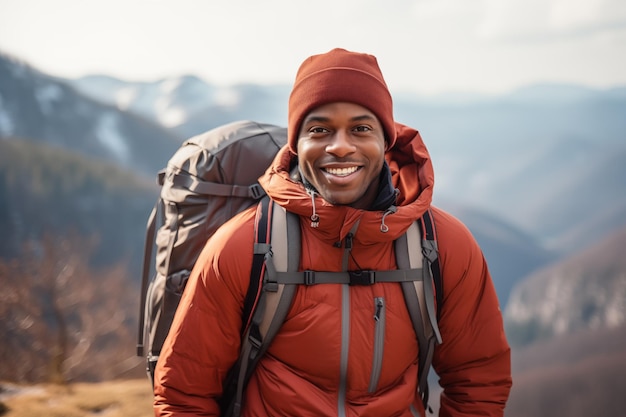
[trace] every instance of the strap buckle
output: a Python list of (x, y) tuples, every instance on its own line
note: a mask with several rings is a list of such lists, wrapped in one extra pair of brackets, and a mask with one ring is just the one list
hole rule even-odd
[(376, 282), (375, 279), (375, 271), (367, 270), (361, 270), (359, 271), (348, 271), (350, 279), (349, 285), (372, 285)]
[(315, 283), (315, 271), (309, 270), (305, 270), (304, 273), (304, 284), (308, 286), (316, 284)]
[(256, 183), (249, 186), (249, 192), (251, 197), (258, 200), (262, 198), (266, 193), (264, 189), (257, 183)]

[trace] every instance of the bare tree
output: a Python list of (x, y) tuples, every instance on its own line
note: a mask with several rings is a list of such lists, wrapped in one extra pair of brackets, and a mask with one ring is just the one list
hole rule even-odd
[(130, 283), (127, 265), (123, 262), (112, 266), (96, 267), (90, 264), (91, 255), (97, 243), (95, 239), (87, 239), (76, 236), (64, 237), (48, 237), (25, 248), (20, 258), (0, 263), (0, 284), (4, 290), (0, 292), (0, 336), (4, 342), (0, 344), (0, 378), (25, 382), (46, 381), (61, 383), (73, 380), (99, 380), (110, 379), (130, 370), (138, 371), (140, 361), (134, 357), (133, 331), (136, 325), (138, 289)]

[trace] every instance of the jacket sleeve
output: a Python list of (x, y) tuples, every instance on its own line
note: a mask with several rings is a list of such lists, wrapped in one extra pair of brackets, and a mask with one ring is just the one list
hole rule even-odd
[(454, 217), (438, 210), (435, 214), (443, 282), (443, 297), (439, 325), (443, 343), (436, 348), (433, 362), (433, 366), (440, 378), (442, 390), (439, 415), (443, 417), (484, 416), (502, 416), (512, 383), (510, 361), (510, 349), (504, 332), (502, 315), (497, 297), (486, 262), (476, 241), (464, 225)]
[(222, 393), (222, 383), (228, 371), (237, 359), (240, 346), (240, 334), (243, 301), (248, 287), (252, 260), (254, 211), (248, 210), (235, 217), (219, 229), (207, 243), (197, 261), (188, 281), (158, 361), (155, 374), (154, 403), (154, 416), (220, 416), (218, 400)]

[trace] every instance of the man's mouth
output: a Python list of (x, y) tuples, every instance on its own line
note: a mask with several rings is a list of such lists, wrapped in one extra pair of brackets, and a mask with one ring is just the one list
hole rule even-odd
[(342, 168), (325, 168), (326, 172), (332, 175), (343, 177), (343, 176), (347, 176), (357, 171), (360, 168), (357, 166), (352, 166), (354, 167)]

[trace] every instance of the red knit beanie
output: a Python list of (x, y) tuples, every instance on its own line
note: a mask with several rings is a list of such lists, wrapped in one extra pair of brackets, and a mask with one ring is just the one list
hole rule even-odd
[(303, 120), (310, 111), (322, 105), (334, 102), (349, 102), (361, 105), (375, 114), (381, 123), (385, 132), (385, 136), (389, 149), (395, 143), (396, 135), (393, 117), (393, 108), (391, 96), (375, 57), (371, 55), (353, 52), (337, 48), (326, 53), (312, 56), (306, 59), (299, 68), (289, 100), (288, 121), (288, 141), (290, 150), (295, 154), (297, 150), (297, 143), (299, 131)]

